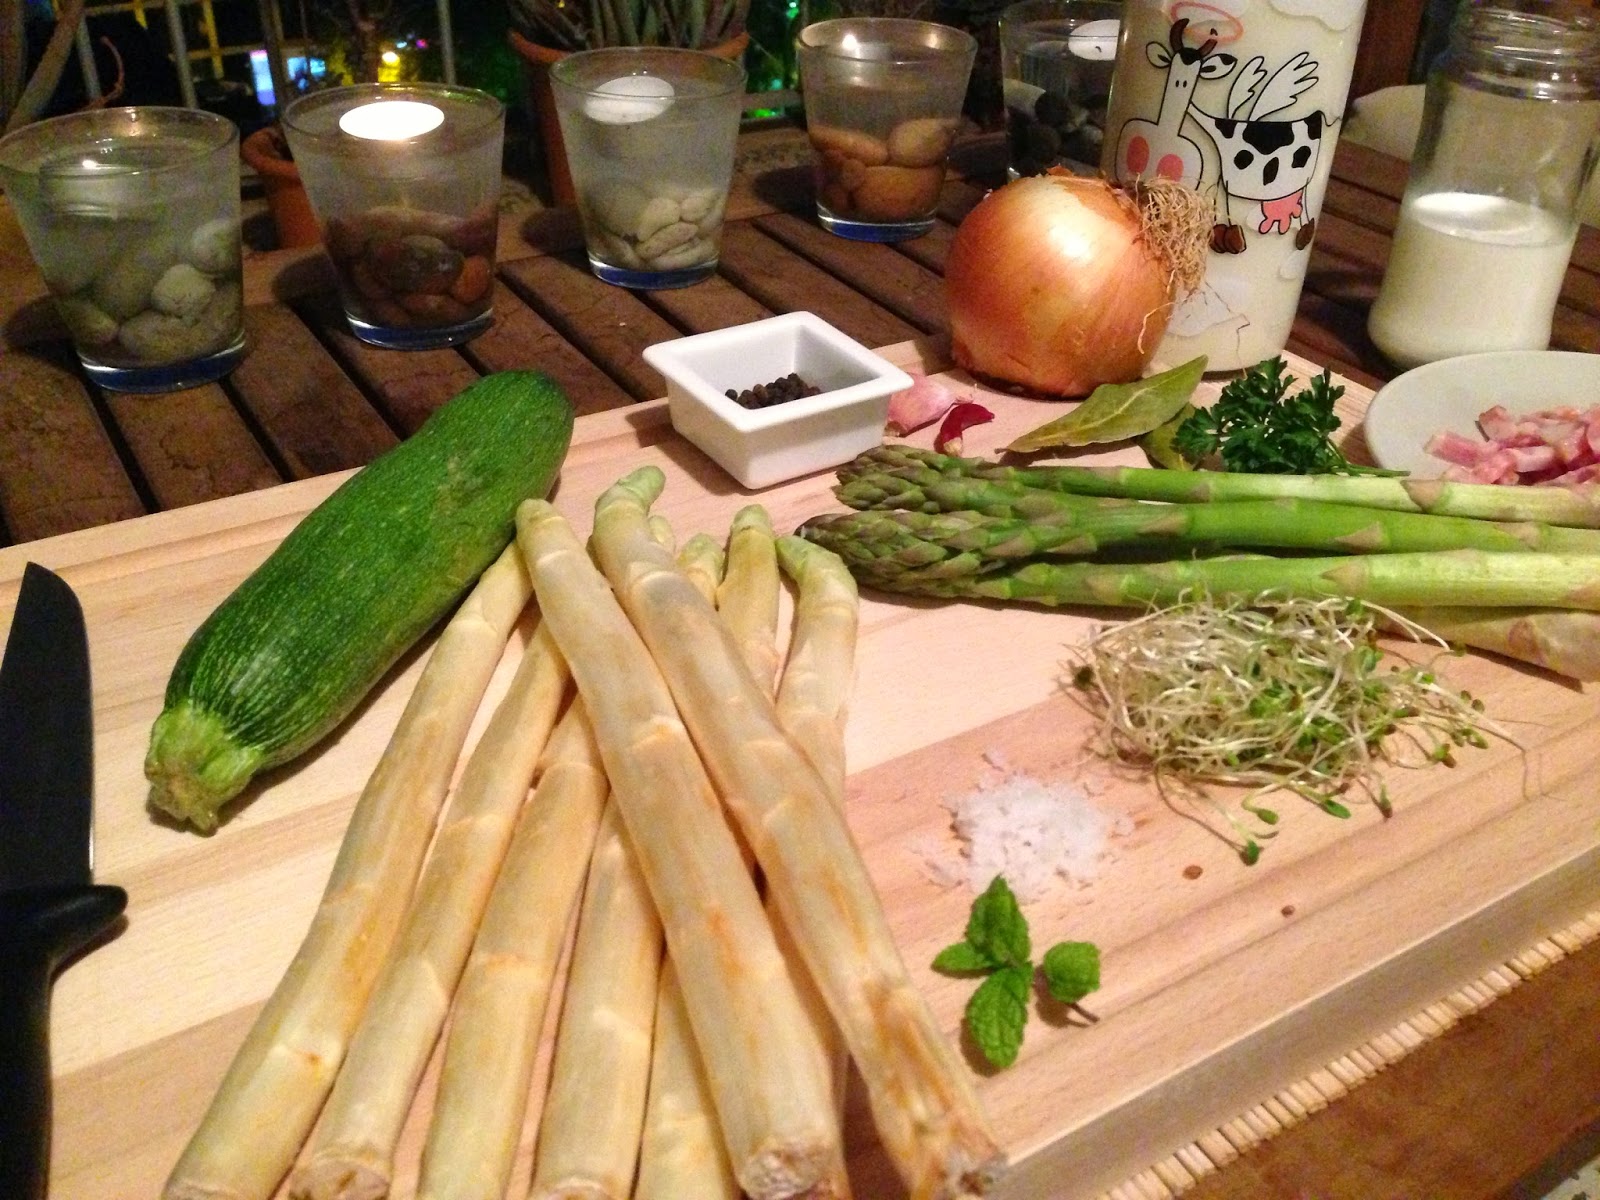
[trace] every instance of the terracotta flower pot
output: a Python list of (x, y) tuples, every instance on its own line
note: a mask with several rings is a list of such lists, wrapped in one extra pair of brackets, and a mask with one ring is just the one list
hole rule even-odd
[(241, 156), (260, 176), (281, 247), (315, 246), (320, 240), (320, 228), (311, 207), (296, 165), (288, 155), (287, 148), (278, 129), (268, 126), (249, 135), (241, 143)]
[[(576, 199), (554, 100), (549, 74), (550, 67), (571, 52), (551, 48), (529, 40), (513, 29), (507, 32), (510, 45), (523, 62), (529, 108), (539, 131), (553, 202), (559, 205), (575, 205)], [(706, 53), (729, 59), (736, 59), (742, 56), (750, 41), (748, 32), (742, 32), (733, 38), (705, 49)]]

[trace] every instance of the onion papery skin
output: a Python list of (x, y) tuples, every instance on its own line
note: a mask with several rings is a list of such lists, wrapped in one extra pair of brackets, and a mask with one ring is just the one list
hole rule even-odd
[(1106, 383), (1124, 383), (1140, 378), (1160, 343), (1173, 307), (1169, 270), (1140, 237), (1140, 213), (1132, 198), (1102, 179), (1061, 174), (1019, 178), (991, 192), (964, 218), (952, 242), (944, 274), (955, 361), (969, 372), (1052, 396), (1079, 397)]

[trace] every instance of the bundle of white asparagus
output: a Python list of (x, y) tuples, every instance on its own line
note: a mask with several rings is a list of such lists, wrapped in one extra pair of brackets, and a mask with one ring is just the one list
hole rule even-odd
[[(844, 724), (858, 622), (854, 581), (834, 554), (797, 538), (777, 538), (759, 505), (740, 511), (724, 544), (698, 534), (674, 552), (671, 529), (648, 512), (662, 478), (650, 468), (621, 481), (600, 500), (590, 549), (548, 503), (528, 503), (518, 515), (518, 539), (447, 626), (348, 829), (329, 887), (301, 951), (248, 1037), (164, 1191), (164, 1200), (270, 1200), (287, 1174), (293, 1200), (381, 1200), (395, 1185), (398, 1147), (430, 1059), (443, 1041), (415, 1195), (425, 1200), (781, 1200), (849, 1197), (840, 1125), (847, 1050), (867, 1084), (879, 1135), (915, 1200), (982, 1196), (1003, 1166), (964, 1069), (908, 977), (843, 818)], [(520, 616), (531, 630), (513, 678), (467, 760), (447, 809), (446, 788), (478, 704)], [(538, 1048), (552, 996), (561, 1012), (534, 1139), (532, 1177), (512, 1179), (527, 1143)], [(779, 653), (780, 565), (795, 587), (794, 622), (785, 656)]]

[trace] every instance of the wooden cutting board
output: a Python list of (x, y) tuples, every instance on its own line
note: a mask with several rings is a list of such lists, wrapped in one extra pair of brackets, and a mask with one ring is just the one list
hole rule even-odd
[[(1112, 773), (1084, 753), (1089, 720), (1061, 687), (1066, 652), (1092, 625), (1081, 613), (866, 597), (849, 736), (849, 815), (908, 964), (953, 1039), (972, 984), (932, 974), (928, 962), (964, 928), (971, 892), (932, 881), (928, 863), (956, 852), (945, 803), (1013, 772), (1084, 788), (1102, 811), (1127, 820), (1091, 883), (1059, 886), (1026, 906), (1037, 948), (1067, 938), (1100, 945), (1105, 986), (1088, 1001), (1095, 1025), (1032, 1020), (1019, 1063), (978, 1086), (1016, 1166), (1000, 1195), (1058, 1200), (1097, 1195), (1600, 903), (1600, 806), (1590, 776), (1600, 717), (1596, 690), (1477, 654), (1444, 661), (1442, 673), (1477, 694), (1520, 744), (1462, 753), (1456, 767), (1394, 773), (1392, 819), (1360, 806), (1346, 822), (1283, 799), (1281, 832), (1254, 868), (1155, 792), (1147, 778)], [(265, 780), (210, 838), (169, 827), (146, 811), (141, 757), (173, 660), (195, 626), (343, 476), (331, 476), (0, 550), (0, 610), (8, 623), (25, 560), (56, 568), (81, 596), (89, 624), (96, 700), (96, 877), (129, 890), (127, 927), (59, 978), (52, 1013), (57, 1078), (54, 1200), (129, 1200), (156, 1195), (250, 1022), (299, 943), (326, 878), (347, 817), (421, 667), (413, 654), (327, 746)], [(670, 477), (661, 509), (680, 532), (724, 532), (738, 507), (759, 498), (780, 530), (835, 507), (826, 473), (750, 496), (671, 431), (662, 402), (583, 418), (556, 492), (557, 505), (585, 532), (594, 496), (627, 469), (656, 462)], [(1059, 408), (985, 392), (997, 421), (967, 433), (967, 452), (984, 455), (1060, 412)], [(851, 1103), (852, 1160), (860, 1195), (887, 1200), (902, 1194), (877, 1149), (858, 1093)], [(434, 1081), (429, 1073), (405, 1134), (396, 1197), (410, 1198)], [(906, 367), (938, 369), (933, 348), (907, 342), (885, 352)], [(1357, 417), (1367, 395), (1352, 387), (1344, 415)], [(537, 1103), (522, 1137), (524, 1183)], [(1096, 460), (1138, 463), (1138, 452), (1121, 449)], [(514, 645), (489, 697), (505, 686)]]

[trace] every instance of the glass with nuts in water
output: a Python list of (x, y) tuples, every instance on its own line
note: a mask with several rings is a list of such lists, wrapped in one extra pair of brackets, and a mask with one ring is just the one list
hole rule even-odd
[(335, 267), (346, 320), (358, 339), (387, 348), (418, 349), (457, 345), (488, 328), (492, 319), (493, 276), (505, 109), (493, 96), (466, 87), (426, 84), (364, 84), (308, 94), (290, 104), (283, 117), (286, 136), (322, 229), (324, 245)]
[(962, 105), (977, 46), (971, 35), (943, 24), (903, 18), (848, 18), (815, 23), (802, 30), (797, 42), (807, 127), (815, 160), (816, 206), (821, 225), (840, 236), (865, 241), (899, 241), (926, 233), (932, 226), (949, 151), (960, 125)]

